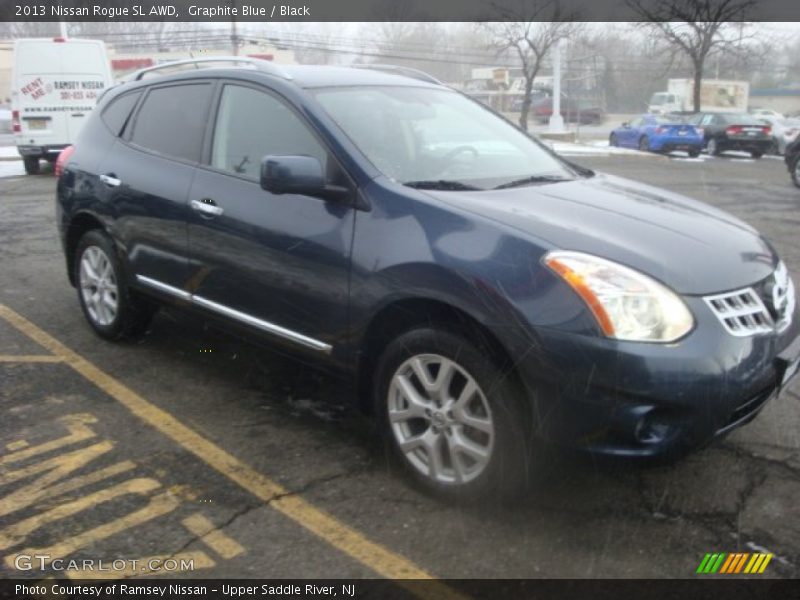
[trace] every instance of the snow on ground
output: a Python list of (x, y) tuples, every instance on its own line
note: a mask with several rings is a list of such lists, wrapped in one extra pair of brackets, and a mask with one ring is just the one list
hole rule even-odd
[(16, 146), (2, 146), (0, 149), (0, 159), (5, 158), (20, 158), (19, 154), (17, 150)]
[(23, 163), (20, 159), (15, 161), (0, 161), (0, 178), (25, 175)]
[(626, 155), (644, 157), (652, 157), (659, 155), (642, 152), (632, 149), (613, 147), (608, 146), (608, 143), (596, 142), (585, 144), (544, 140), (555, 152), (564, 155), (592, 155), (597, 156), (620, 155)]

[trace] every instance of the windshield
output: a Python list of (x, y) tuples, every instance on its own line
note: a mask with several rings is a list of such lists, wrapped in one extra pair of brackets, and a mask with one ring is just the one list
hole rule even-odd
[(516, 183), (532, 184), (574, 177), (574, 173), (519, 130), (466, 97), (452, 91), (411, 87), (377, 87), (327, 88), (316, 91), (316, 97), (323, 107), (370, 161), (388, 177), (405, 184), (446, 190), (489, 189)]
[(650, 104), (655, 105), (664, 104), (671, 101), (670, 95), (663, 93), (656, 93), (651, 97)]

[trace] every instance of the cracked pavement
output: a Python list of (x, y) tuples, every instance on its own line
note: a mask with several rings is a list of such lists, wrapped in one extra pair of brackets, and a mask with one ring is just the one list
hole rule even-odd
[[(92, 442), (110, 441), (113, 448), (91, 464), (93, 469), (132, 460), (133, 470), (53, 498), (45, 495), (0, 516), (0, 573), (5, 576), (42, 576), (15, 571), (6, 558), (27, 548), (43, 548), (146, 507), (150, 497), (131, 494), (40, 525), (15, 544), (3, 544), (3, 533), (23, 520), (133, 476), (155, 482), (173, 509), (74, 550), (71, 557), (112, 560), (116, 558), (206, 556), (187, 577), (374, 577), (375, 573), (353, 557), (334, 548), (270, 506), (279, 498), (297, 495), (341, 522), (436, 576), (448, 578), (541, 577), (691, 577), (706, 552), (770, 552), (776, 554), (763, 577), (799, 577), (800, 550), (800, 384), (797, 380), (750, 425), (668, 467), (636, 467), (563, 457), (544, 484), (511, 506), (450, 506), (421, 495), (386, 457), (369, 421), (348, 407), (353, 391), (332, 376), (208, 327), (201, 319), (172, 310), (161, 311), (148, 334), (134, 343), (103, 343), (88, 330), (66, 277), (54, 222), (54, 180), (49, 176), (0, 179), (0, 300), (149, 401), (287, 490), (266, 502), (242, 489), (135, 416), (64, 364), (0, 363), (2, 410), (0, 456), (8, 456), (22, 441), (30, 447), (65, 435), (65, 415), (91, 415)], [(684, 193), (729, 211), (756, 226), (775, 244), (797, 281), (800, 270), (800, 191), (792, 186), (782, 162), (767, 158), (757, 161), (718, 158), (695, 163), (606, 157), (578, 159), (582, 164)], [(41, 355), (42, 349), (0, 319), (0, 354)], [(0, 499), (31, 481), (3, 482), (17, 465), (0, 464)], [(186, 525), (198, 514), (223, 536), (216, 540)]]

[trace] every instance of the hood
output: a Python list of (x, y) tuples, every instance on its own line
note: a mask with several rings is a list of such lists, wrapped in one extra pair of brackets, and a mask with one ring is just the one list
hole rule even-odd
[(487, 192), (425, 192), (444, 202), (520, 230), (559, 249), (590, 253), (631, 267), (660, 280), (679, 293), (697, 295), (720, 292), (748, 286), (769, 276), (774, 269), (777, 259), (768, 243), (750, 226), (733, 216), (702, 203), (658, 188), (613, 176), (599, 174), (593, 177), (566, 182), (528, 186)]

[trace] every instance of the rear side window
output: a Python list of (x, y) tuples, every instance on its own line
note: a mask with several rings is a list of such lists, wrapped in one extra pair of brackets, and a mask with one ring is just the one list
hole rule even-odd
[(112, 100), (108, 106), (102, 111), (102, 119), (106, 125), (115, 136), (121, 135), (131, 113), (142, 92), (140, 90), (133, 92), (124, 94)]
[(161, 87), (150, 90), (137, 113), (134, 123), (130, 141), (143, 148), (165, 155), (195, 162), (200, 159), (201, 150), (212, 86), (206, 83)]

